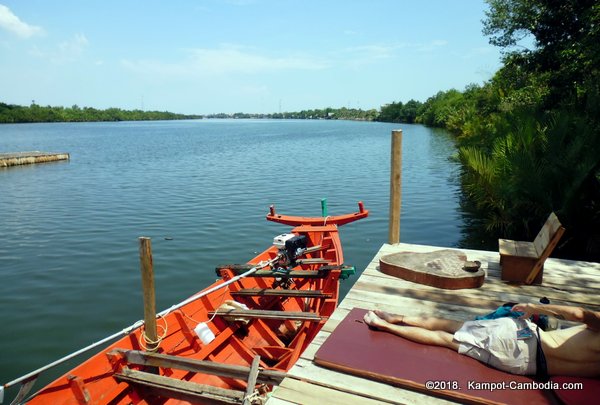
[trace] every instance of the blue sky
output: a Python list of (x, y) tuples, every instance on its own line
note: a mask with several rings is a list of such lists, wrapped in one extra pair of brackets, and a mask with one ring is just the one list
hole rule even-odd
[(491, 78), (500, 66), (500, 50), (488, 44), (481, 31), (486, 5), (483, 0), (345, 0), (341, 1), (235, 0), (118, 1), (110, 0), (64, 0), (51, 2), (46, 0), (0, 0), (0, 102), (29, 105), (32, 100), (41, 105), (113, 107), (203, 114), (221, 112), (265, 113), (329, 107), (376, 108), (394, 101), (423, 100), (440, 90), (463, 89), (468, 83), (481, 83)]

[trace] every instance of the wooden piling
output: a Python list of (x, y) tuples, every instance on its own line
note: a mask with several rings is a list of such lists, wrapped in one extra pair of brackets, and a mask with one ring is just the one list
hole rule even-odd
[(140, 257), (144, 308), (145, 334), (149, 343), (147, 345), (147, 350), (152, 351), (156, 350), (158, 337), (157, 333), (156, 318), (155, 293), (153, 269), (153, 264), (151, 248), (151, 239), (147, 237), (139, 237), (139, 241), (140, 245), (139, 250)]
[(388, 244), (394, 244), (399, 243), (400, 239), (400, 226), (401, 204), (401, 184), (402, 162), (402, 129), (392, 131), (391, 150), (391, 164), (390, 187), (390, 199), (389, 222)]

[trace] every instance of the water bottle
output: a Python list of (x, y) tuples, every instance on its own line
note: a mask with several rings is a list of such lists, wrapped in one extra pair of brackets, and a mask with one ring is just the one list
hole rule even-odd
[(194, 330), (194, 331), (198, 336), (204, 345), (206, 345), (213, 341), (215, 338), (215, 336), (211, 329), (209, 328), (207, 324), (203, 322), (204, 323), (199, 323)]

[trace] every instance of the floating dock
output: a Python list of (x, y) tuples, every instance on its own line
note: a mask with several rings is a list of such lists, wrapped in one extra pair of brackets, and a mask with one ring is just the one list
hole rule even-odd
[[(553, 259), (545, 260), (542, 285), (510, 285), (500, 279), (499, 252), (459, 249), (467, 255), (468, 260), (479, 260), (486, 273), (485, 283), (479, 288), (452, 290), (442, 289), (414, 283), (381, 273), (378, 268), (380, 256), (400, 252), (424, 253), (445, 248), (400, 243), (392, 245), (384, 244), (333, 314), (282, 382), (272, 393), (267, 405), (317, 404), (322, 403), (346, 405), (359, 404), (405, 403), (416, 404), (456, 404), (445, 399), (320, 367), (313, 362), (314, 356), (336, 327), (353, 308), (378, 309), (405, 315), (430, 315), (463, 321), (473, 320), (475, 316), (490, 313), (505, 302), (526, 302), (537, 303), (543, 297), (547, 297), (552, 304), (581, 306), (600, 312), (600, 263), (592, 263)], [(403, 367), (400, 360), (397, 367)]]
[(67, 160), (71, 159), (69, 153), (55, 153), (36, 151), (31, 151), (29, 152), (4, 153), (0, 153), (0, 167), (5, 167), (29, 164), (51, 162), (56, 161)]

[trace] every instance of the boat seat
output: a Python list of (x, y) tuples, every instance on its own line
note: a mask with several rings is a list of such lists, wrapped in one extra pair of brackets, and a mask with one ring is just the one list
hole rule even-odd
[(297, 259), (295, 262), (298, 264), (319, 264), (330, 265), (331, 263), (330, 261), (325, 259), (319, 258), (307, 258), (303, 259)]
[(525, 282), (525, 284), (541, 284), (543, 275), (543, 266), (545, 261), (550, 255), (565, 231), (556, 215), (552, 212), (533, 242), (521, 241), (516, 241), (505, 239), (499, 239), (499, 248), (501, 271), (501, 279), (510, 282)]
[(142, 386), (160, 397), (172, 398), (193, 403), (203, 403), (211, 401), (228, 404), (241, 404), (244, 402), (245, 394), (244, 392), (216, 387), (172, 378), (140, 371), (132, 370), (124, 367), (121, 373), (115, 374), (115, 378), (119, 381)]
[[(329, 265), (325, 265), (316, 270), (292, 270), (287, 273), (282, 273), (271, 270), (259, 270), (249, 275), (248, 277), (263, 277), (286, 278), (294, 278), (317, 279), (326, 278), (332, 270), (341, 270), (342, 274), (339, 278), (347, 278), (346, 271), (352, 271), (348, 274), (353, 274), (354, 268), (349, 266)], [(221, 270), (230, 270), (235, 275), (239, 275), (251, 269), (253, 265), (245, 265), (236, 264), (232, 265), (223, 265), (216, 268), (216, 274), (222, 277)], [(320, 263), (314, 262), (309, 264), (322, 264)]]
[(273, 271), (267, 270), (260, 270), (250, 275), (253, 277), (264, 277), (287, 278), (295, 278), (316, 279), (326, 278), (329, 272), (325, 272), (318, 270), (293, 270), (287, 273), (281, 273)]
[[(235, 379), (247, 380), (252, 368), (246, 366), (229, 364), (170, 355), (142, 351), (134, 350), (116, 349), (110, 354), (117, 354), (125, 358), (127, 364), (183, 370), (198, 373), (208, 374)], [(286, 377), (286, 373), (275, 370), (260, 370), (256, 381), (261, 384), (278, 385)]]
[(274, 370), (268, 370), (260, 369), (260, 355), (255, 355), (250, 367), (199, 360), (176, 356), (132, 350), (115, 349), (110, 353), (123, 356), (129, 364), (141, 365), (149, 367), (175, 368), (196, 373), (202, 373), (243, 380), (247, 381), (247, 387), (245, 392), (217, 387), (163, 376), (153, 373), (134, 370), (124, 367), (120, 373), (115, 374), (115, 378), (119, 381), (142, 386), (158, 396), (165, 398), (172, 398), (193, 403), (209, 403), (250, 405), (256, 384), (279, 385), (286, 376), (286, 373)]
[(325, 293), (320, 290), (304, 290), (282, 289), (266, 289), (255, 288), (253, 289), (242, 289), (238, 291), (232, 291), (231, 294), (233, 296), (266, 296), (289, 297), (316, 298), (331, 298), (333, 294), (329, 293)]
[[(312, 279), (323, 278), (327, 277), (329, 273), (328, 269), (324, 270), (293, 270), (285, 274), (277, 272), (270, 270), (259, 270), (246, 277), (258, 277), (265, 278), (263, 277), (286, 278), (303, 278)], [(221, 275), (220, 271), (223, 269), (227, 269), (232, 271), (236, 275), (242, 274), (245, 270), (241, 270), (237, 268), (224, 267), (216, 269), (218, 274), (220, 277)]]
[(319, 322), (325, 318), (315, 313), (309, 312), (276, 311), (270, 310), (254, 310), (232, 309), (231, 310), (221, 311), (211, 311), (207, 314), (212, 317), (215, 313), (220, 316), (227, 316), (227, 317), (259, 319), (268, 320), (266, 319), (275, 320), (295, 320), (304, 321)]

